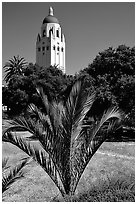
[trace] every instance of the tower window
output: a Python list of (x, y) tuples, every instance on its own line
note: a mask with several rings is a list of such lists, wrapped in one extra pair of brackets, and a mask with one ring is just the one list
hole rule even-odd
[(45, 47), (42, 47), (42, 51), (45, 51)]
[(57, 51), (59, 51), (59, 47), (58, 46)]
[(49, 46), (47, 46), (46, 49), (49, 50)]
[(38, 46), (38, 52), (42, 51), (41, 50), (40, 46), (39, 48)]
[(56, 31), (56, 36), (59, 37), (59, 30)]
[(61, 49), (62, 53), (64, 49), (63, 50), (63, 46)]
[(51, 32), (53, 35), (53, 26), (51, 29), (50, 27), (49, 34), (49, 36)]
[(55, 44), (53, 47), (53, 50), (55, 50)]

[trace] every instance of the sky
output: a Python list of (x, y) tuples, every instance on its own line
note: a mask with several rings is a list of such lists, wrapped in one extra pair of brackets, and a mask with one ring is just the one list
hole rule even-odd
[(54, 15), (59, 21), (66, 39), (66, 74), (74, 74), (82, 69), (86, 68), (100, 52), (111, 47), (115, 48), (119, 45), (124, 44), (127, 46), (131, 47), (135, 46), (135, 2), (7, 2), (3, 2), (2, 5), (2, 67), (11, 57), (19, 55), (25, 58), (27, 62), (36, 63), (36, 43), (37, 35), (40, 31), (43, 19), (48, 15), (49, 11), (49, 7), (52, 6), (54, 10)]

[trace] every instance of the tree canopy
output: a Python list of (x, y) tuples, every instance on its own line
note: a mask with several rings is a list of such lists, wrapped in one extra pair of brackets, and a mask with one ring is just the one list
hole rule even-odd
[[(69, 75), (63, 74), (63, 72), (55, 67), (43, 68), (38, 66), (31, 63), (28, 66), (24, 67), (24, 59), (19, 57), (14, 57), (12, 61), (8, 61), (11, 63), (4, 65), (11, 68), (7, 73), (7, 87), (3, 88), (3, 105), (7, 105), (10, 109), (10, 113), (14, 115), (19, 114), (25, 111), (29, 104), (33, 102), (38, 106), (42, 106), (38, 95), (36, 92), (36, 87), (42, 87), (46, 95), (52, 100), (54, 99), (59, 100), (63, 99), (64, 100), (70, 91), (73, 85), (76, 80), (81, 79), (84, 86), (84, 91), (87, 92), (94, 90), (96, 91), (96, 99), (93, 105), (93, 112), (95, 109), (95, 113), (88, 113), (96, 116), (101, 115), (105, 108), (106, 109), (112, 105), (116, 105), (126, 113), (128, 124), (130, 120), (130, 125), (134, 126), (135, 99), (135, 47), (131, 48), (124, 45), (121, 45), (116, 48), (111, 47), (99, 53), (95, 58), (92, 63), (89, 64), (87, 68), (85, 68), (78, 73), (73, 76)], [(16, 71), (19, 66), (23, 67), (21, 72)], [(18, 61), (16, 68), (14, 68), (14, 61)]]
[(20, 75), (14, 74), (9, 79), (7, 87), (3, 87), (3, 105), (6, 105), (10, 109), (9, 114), (12, 115), (17, 115), (25, 111), (30, 103), (34, 103), (40, 107), (41, 103), (39, 99), (39, 97), (36, 91), (36, 87), (42, 87), (45, 93), (51, 100), (56, 99), (60, 100), (59, 99), (64, 96), (60, 94), (61, 90), (63, 90), (69, 85), (70, 81), (71, 81), (69, 77), (63, 74), (63, 72), (55, 67), (43, 68), (36, 65), (30, 64), (23, 70), (23, 76), (21, 73)]
[(119, 106), (119, 108), (123, 110), (129, 119), (132, 120), (132, 124), (134, 124), (134, 120), (135, 98), (135, 47), (131, 48), (124, 45), (121, 45), (116, 48), (115, 49), (111, 47), (106, 50), (99, 53), (94, 60), (93, 63), (89, 64), (88, 67), (80, 71), (79, 75), (84, 75), (84, 74), (88, 75), (94, 79), (94, 87), (96, 88), (97, 96), (96, 105), (101, 108), (99, 108), (100, 110), (106, 108), (107, 105), (114, 104), (118, 106)]

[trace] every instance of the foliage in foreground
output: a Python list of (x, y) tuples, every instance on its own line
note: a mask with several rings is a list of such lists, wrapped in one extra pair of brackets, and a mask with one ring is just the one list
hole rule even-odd
[[(122, 113), (116, 108), (111, 108), (106, 111), (99, 120), (94, 118), (90, 124), (86, 124), (85, 118), (88, 112), (92, 107), (93, 103), (95, 99), (95, 94), (94, 92), (87, 94), (84, 90), (80, 81), (77, 81), (74, 85), (66, 101), (64, 102), (50, 101), (49, 103), (48, 97), (44, 94), (42, 89), (37, 89), (40, 95), (43, 102), (44, 106), (42, 111), (38, 109), (35, 105), (31, 105), (29, 109), (28, 116), (15, 119), (15, 120), (9, 123), (7, 129), (4, 130), (3, 135), (3, 142), (9, 142), (18, 147), (26, 153), (36, 161), (45, 171), (50, 177), (56, 185), (60, 191), (63, 197), (69, 196), (71, 201), (80, 179), (84, 171), (90, 160), (100, 146), (106, 139), (112, 130), (118, 127), (122, 118)], [(15, 130), (20, 128), (24, 128), (23, 129), (30, 132), (32, 136), (28, 138), (18, 137), (11, 132)], [(34, 140), (39, 141), (41, 148), (39, 149), (30, 142)]]
[(27, 165), (28, 161), (28, 158), (25, 158), (21, 160), (19, 164), (12, 168), (11, 168), (7, 165), (8, 163), (8, 158), (4, 158), (2, 161), (2, 172), (3, 170), (2, 175), (2, 193), (3, 193), (7, 190), (8, 190), (10, 186), (18, 180), (24, 177), (24, 173), (23, 168)]

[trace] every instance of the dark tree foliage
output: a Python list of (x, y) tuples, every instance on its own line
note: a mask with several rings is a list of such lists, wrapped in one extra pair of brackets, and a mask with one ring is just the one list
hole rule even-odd
[(97, 95), (97, 99), (94, 104), (97, 109), (99, 113), (112, 104), (119, 106), (119, 108), (123, 110), (127, 116), (128, 121), (134, 125), (134, 120), (135, 98), (135, 47), (131, 48), (124, 45), (121, 45), (117, 47), (119, 48), (114, 49), (111, 47), (104, 51), (99, 53), (91, 64), (86, 68), (80, 71), (79, 75), (87, 74), (93, 78), (94, 78), (94, 88), (96, 89)]
[(97, 117), (103, 113), (105, 109), (109, 108), (112, 104), (113, 105), (117, 106), (124, 111), (127, 116), (127, 123), (134, 127), (135, 98), (135, 47), (131, 48), (124, 45), (121, 45), (114, 49), (111, 47), (104, 51), (99, 53), (93, 61), (93, 63), (89, 64), (88, 67), (82, 70), (77, 74), (75, 76), (63, 74), (61, 70), (60, 70), (55, 67), (43, 68), (38, 66), (31, 63), (25, 68), (23, 68), (21, 74), (17, 74), (13, 71), (8, 80), (8, 84), (7, 88), (3, 89), (3, 105), (7, 105), (10, 109), (10, 114), (15, 115), (19, 114), (25, 111), (30, 103), (35, 103), (38, 107), (42, 107), (41, 101), (36, 91), (36, 87), (42, 87), (46, 95), (48, 95), (49, 100), (62, 100), (66, 101), (72, 87), (75, 82), (79, 79), (81, 80), (84, 86), (84, 91), (89, 92), (95, 90), (96, 92), (96, 99), (93, 105), (92, 114), (89, 110), (88, 116), (93, 115)]
[(55, 67), (43, 68), (38, 66), (31, 63), (23, 70), (23, 74), (21, 75), (12, 75), (6, 88), (3, 89), (3, 105), (7, 105), (10, 110), (8, 115), (12, 115), (14, 116), (26, 111), (27, 108), (30, 103), (33, 103), (39, 107), (41, 107), (41, 101), (36, 91), (37, 86), (38, 87), (42, 87), (46, 95), (52, 100), (54, 99), (59, 100), (63, 98), (64, 97), (62, 91), (63, 90), (65, 90), (67, 86), (71, 83), (72, 79), (70, 80), (69, 76), (67, 76), (60, 70)]

